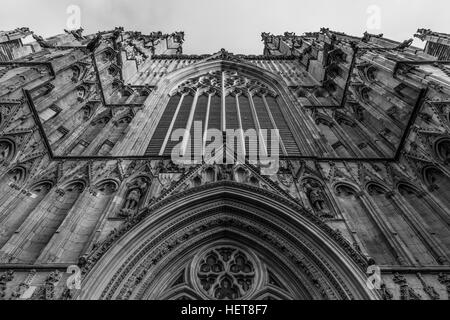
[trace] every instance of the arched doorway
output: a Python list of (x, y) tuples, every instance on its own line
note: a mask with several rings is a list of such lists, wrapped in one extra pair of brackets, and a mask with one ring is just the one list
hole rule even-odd
[(295, 203), (266, 190), (228, 181), (223, 181), (193, 188), (174, 195), (148, 208), (123, 231), (119, 230), (116, 236), (108, 239), (87, 257), (80, 299), (219, 299), (224, 298), (255, 299), (377, 299), (379, 294), (367, 288), (365, 272), (367, 267), (367, 260), (357, 252), (337, 233), (316, 217)]

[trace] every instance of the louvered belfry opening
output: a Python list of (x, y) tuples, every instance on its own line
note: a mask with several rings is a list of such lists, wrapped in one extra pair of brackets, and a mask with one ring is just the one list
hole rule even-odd
[[(261, 82), (243, 75), (235, 71), (225, 71), (219, 70), (186, 80), (171, 92), (169, 101), (160, 118), (146, 151), (146, 156), (170, 156), (174, 147), (181, 147), (183, 154), (189, 153), (194, 158), (194, 153), (199, 151), (203, 154), (205, 147), (213, 141), (205, 131), (215, 130), (221, 133), (224, 144), (234, 143), (234, 153), (242, 152), (238, 155), (248, 157), (251, 150), (258, 155), (271, 156), (271, 143), (272, 135), (278, 134), (272, 130), (277, 128), (280, 140), (278, 155), (300, 156), (300, 152), (293, 135), (286, 121), (277, 92)], [(176, 129), (183, 129), (190, 134), (176, 135), (177, 141), (172, 141), (172, 135)], [(241, 129), (244, 135), (239, 136), (235, 131)], [(197, 125), (197, 135), (194, 129)]]

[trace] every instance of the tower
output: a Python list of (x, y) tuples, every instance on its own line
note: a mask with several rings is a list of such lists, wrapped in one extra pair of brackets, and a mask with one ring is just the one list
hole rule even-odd
[(0, 298), (7, 299), (449, 299), (450, 267), (450, 168), (450, 79), (446, 35), (418, 30), (418, 35), (428, 42), (425, 50), (411, 46), (412, 40), (398, 42), (366, 32), (361, 38), (326, 29), (300, 35), (288, 32), (280, 36), (262, 32), (263, 55), (236, 55), (224, 49), (216, 53), (201, 55), (183, 54), (184, 32), (143, 34), (120, 28), (88, 35), (77, 29), (46, 39), (33, 34), (36, 41), (25, 45), (19, 39), (32, 33), (24, 28), (1, 34), (0, 54)]

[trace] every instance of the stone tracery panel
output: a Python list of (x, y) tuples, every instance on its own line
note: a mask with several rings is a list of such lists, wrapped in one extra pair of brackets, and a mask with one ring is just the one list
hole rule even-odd
[(250, 291), (255, 289), (255, 277), (260, 276), (255, 269), (256, 264), (248, 255), (237, 248), (224, 246), (214, 248), (205, 254), (199, 260), (195, 260), (197, 275), (197, 280), (203, 290), (209, 297), (220, 300), (225, 299), (239, 299), (246, 296)]
[[(249, 155), (250, 151), (249, 141), (251, 133), (256, 134), (260, 140), (264, 139), (264, 144), (263, 154), (269, 154), (271, 149), (272, 129), (278, 129), (283, 149), (278, 151), (293, 155), (299, 155), (299, 149), (282, 110), (284, 106), (281, 99), (275, 89), (259, 80), (248, 76), (242, 72), (225, 69), (219, 69), (195, 77), (189, 78), (170, 91), (170, 99), (159, 120), (147, 149), (146, 155), (152, 156), (159, 155), (170, 155), (175, 144), (171, 139), (173, 132), (178, 129), (184, 129), (190, 132), (190, 137), (195, 139), (194, 132), (195, 122), (202, 121), (202, 132), (212, 129), (220, 131), (227, 131), (227, 139), (232, 139), (230, 146), (234, 146), (234, 150), (242, 150), (245, 155)], [(183, 141), (183, 153), (193, 145), (192, 141)], [(245, 136), (239, 137), (235, 130), (242, 130)], [(267, 129), (267, 134), (263, 135), (259, 129)], [(202, 140), (204, 146), (208, 138), (204, 136)], [(255, 149), (259, 152), (259, 144)]]

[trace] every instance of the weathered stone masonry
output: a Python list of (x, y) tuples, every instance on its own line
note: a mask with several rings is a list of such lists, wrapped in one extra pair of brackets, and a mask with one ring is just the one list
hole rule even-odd
[[(183, 53), (184, 32), (143, 34), (118, 28), (86, 36), (80, 28), (44, 40), (26, 27), (0, 33), (0, 299), (449, 299), (450, 255), (450, 35), (421, 29), (414, 35), (427, 43), (424, 50), (410, 46), (412, 41), (398, 42), (368, 33), (359, 38), (323, 28), (317, 33), (275, 35), (262, 33), (263, 55), (241, 55), (222, 50), (214, 54), (190, 55)], [(202, 129), (218, 129), (226, 136), (226, 129), (278, 129), (280, 137), (280, 167), (276, 175), (262, 175), (260, 166), (246, 161), (228, 165), (207, 163), (184, 165), (171, 161), (171, 153), (177, 142), (170, 139), (173, 130), (184, 128), (193, 136), (195, 122), (202, 121)], [(77, 265), (81, 270), (82, 290), (67, 288), (68, 266)], [(368, 289), (366, 269), (373, 264), (382, 270), (378, 289)], [(236, 139), (233, 144), (248, 156), (251, 147), (248, 139)], [(183, 151), (194, 150), (195, 141), (183, 142)], [(36, 41), (26, 45), (21, 41), (32, 34)], [(208, 139), (205, 133), (199, 144), (205, 149)], [(257, 147), (268, 153), (271, 143)]]

